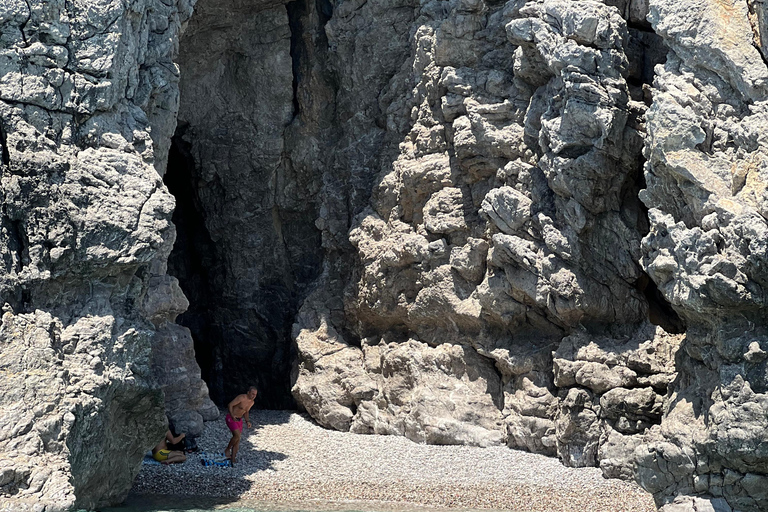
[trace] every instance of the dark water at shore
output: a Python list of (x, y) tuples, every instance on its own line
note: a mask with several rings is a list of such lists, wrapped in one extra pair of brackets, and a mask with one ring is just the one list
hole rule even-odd
[[(291, 503), (272, 503), (252, 501), (227, 500), (201, 497), (177, 496), (130, 496), (122, 506), (101, 508), (97, 512), (425, 512), (440, 512), (447, 509), (431, 507), (418, 507), (383, 503), (377, 504), (313, 502)], [(451, 512), (473, 512), (472, 509), (450, 509)], [(486, 509), (482, 512), (495, 512)]]

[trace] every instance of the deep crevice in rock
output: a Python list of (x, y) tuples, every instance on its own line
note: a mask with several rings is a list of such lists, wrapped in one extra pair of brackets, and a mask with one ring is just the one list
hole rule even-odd
[(0, 157), (0, 161), (6, 166), (10, 164), (10, 156), (9, 151), (7, 145), (7, 135), (2, 123), (0, 120), (0, 150), (1, 152)]
[(300, 49), (302, 28), (301, 23), (301, 18), (306, 12), (306, 5), (304, 0), (297, 0), (286, 4), (286, 7), (291, 35), (290, 53), (292, 62), (293, 82), (292, 81), (293, 95), (294, 117), (298, 116), (300, 111), (300, 105), (298, 97), (298, 93), (299, 81), (301, 73), (301, 63), (300, 65), (301, 53)]
[(210, 332), (210, 319), (208, 313), (208, 297), (212, 296), (211, 274), (218, 266), (214, 244), (197, 205), (192, 181), (194, 162), (189, 152), (189, 144), (183, 141), (184, 126), (180, 126), (172, 140), (164, 182), (177, 201), (172, 220), (178, 233), (173, 251), (168, 259), (168, 273), (178, 278), (182, 289), (190, 303), (188, 310), (179, 317), (177, 322), (189, 328), (193, 336), (196, 359), (201, 369), (202, 377), (209, 387), (212, 399), (218, 402), (224, 398), (216, 396), (223, 386), (221, 371), (222, 367), (221, 358)]
[(652, 279), (644, 271), (636, 283), (636, 288), (642, 292), (648, 302), (649, 310), (649, 320), (652, 324), (661, 326), (666, 331), (671, 334), (680, 334), (686, 332), (686, 326), (684, 321), (677, 313), (669, 302), (664, 297)]
[(15, 272), (18, 273), (22, 270), (25, 260), (29, 259), (28, 250), (28, 243), (22, 223), (20, 220), (12, 220), (10, 224), (10, 236), (11, 238), (9, 246), (10, 249), (15, 251), (16, 255), (15, 262)]

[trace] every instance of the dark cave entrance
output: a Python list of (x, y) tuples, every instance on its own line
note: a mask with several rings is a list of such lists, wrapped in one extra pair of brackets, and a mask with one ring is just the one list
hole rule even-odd
[[(179, 125), (173, 138), (164, 182), (178, 202), (172, 218), (178, 234), (168, 265), (168, 273), (176, 277), (191, 306), (176, 321), (191, 330), (197, 360), (213, 401), (221, 407), (252, 385), (258, 386), (257, 408), (288, 409), (297, 407), (290, 391), (291, 372), (296, 359), (291, 330), (299, 308), (321, 272), (325, 255), (320, 230), (315, 224), (323, 198), (323, 155), (316, 154), (318, 117), (330, 115), (333, 92), (328, 90), (315, 101), (318, 85), (312, 51), (315, 34), (329, 15), (322, 2), (300, 0), (287, 4), (255, 6), (230, 0), (200, 0), (179, 45), (180, 89)], [(315, 96), (307, 95), (310, 86)]]
[(252, 385), (259, 387), (256, 408), (291, 409), (297, 407), (290, 391), (292, 370), (297, 358), (291, 332), (298, 310), (321, 273), (326, 253), (320, 229), (314, 224), (326, 199), (324, 192), (328, 156), (321, 150), (334, 134), (327, 128), (334, 113), (335, 92), (324, 70), (323, 26), (332, 13), (332, 6), (323, 0), (296, 0), (288, 4), (253, 5), (232, 0), (199, 0), (179, 44), (180, 92), (178, 127), (173, 137), (164, 182), (178, 202), (172, 218), (178, 235), (168, 263), (168, 273), (176, 277), (191, 306), (176, 321), (190, 329), (195, 345), (196, 358), (213, 401), (221, 407)]
[(180, 285), (190, 304), (188, 310), (177, 318), (176, 322), (189, 328), (193, 336), (196, 359), (201, 369), (201, 376), (209, 387), (211, 398), (220, 406), (226, 398), (223, 395), (222, 363), (212, 339), (209, 323), (207, 299), (212, 293), (210, 282), (216, 262), (215, 246), (205, 226), (203, 217), (195, 203), (195, 193), (192, 179), (194, 162), (181, 136), (185, 128), (180, 126), (172, 140), (164, 182), (177, 201), (172, 220), (176, 228), (177, 236), (173, 249), (168, 261), (168, 273), (179, 279)]
[[(304, 259), (305, 274), (298, 276), (300, 283), (278, 282), (268, 277), (248, 298), (230, 293), (225, 283), (232, 282), (234, 269), (230, 263), (232, 257), (227, 247), (217, 243), (207, 226), (210, 222), (201, 203), (199, 189), (201, 185), (189, 143), (184, 140), (185, 127), (181, 125), (172, 141), (164, 182), (176, 199), (176, 207), (172, 219), (177, 231), (177, 238), (168, 261), (168, 273), (178, 278), (182, 289), (190, 303), (189, 309), (178, 317), (177, 323), (190, 329), (194, 342), (195, 354), (203, 379), (209, 387), (211, 400), (223, 407), (235, 396), (255, 384), (259, 389), (256, 407), (272, 409), (292, 409), (296, 406), (290, 391), (290, 372), (296, 356), (291, 337), (291, 327), (308, 285), (316, 278), (322, 263), (322, 253), (319, 249), (319, 237), (305, 237), (304, 231), (286, 222), (284, 237), (290, 238), (297, 235), (318, 245), (312, 260)], [(303, 218), (298, 223), (304, 225)]]

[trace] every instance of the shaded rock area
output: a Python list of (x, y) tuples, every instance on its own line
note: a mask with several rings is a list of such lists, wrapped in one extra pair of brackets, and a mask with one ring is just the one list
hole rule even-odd
[(559, 457), (568, 466), (598, 466), (605, 476), (638, 480), (666, 512), (766, 510), (768, 468), (768, 324), (766, 314), (768, 230), (766, 14), (762, 2), (742, 0), (326, 0), (72, 1), (24, 0), (0, 4), (0, 164), (3, 200), (0, 212), (0, 410), (0, 510), (59, 510), (118, 502), (127, 493), (143, 452), (161, 437), (170, 417), (177, 429), (196, 434), (231, 398), (253, 384), (260, 388), (257, 408), (303, 408), (324, 427), (360, 433), (398, 435), (420, 443), (507, 446)]

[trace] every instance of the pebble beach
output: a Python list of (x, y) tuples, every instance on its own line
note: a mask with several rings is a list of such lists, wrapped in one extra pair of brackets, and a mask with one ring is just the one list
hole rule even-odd
[[(252, 428), (244, 431), (237, 462), (234, 467), (203, 466), (197, 453), (190, 453), (185, 463), (170, 466), (144, 464), (131, 492), (133, 502), (141, 501), (142, 496), (196, 496), (235, 502), (260, 502), (322, 509), (333, 504), (371, 510), (426, 508), (474, 510), (491, 509), (519, 512), (561, 512), (583, 510), (594, 512), (656, 512), (651, 496), (633, 483), (604, 479), (598, 468), (566, 468), (557, 459), (503, 447), (438, 446), (417, 444), (402, 437), (351, 434), (323, 429), (306, 416), (294, 412), (256, 410), (251, 413)], [(221, 420), (206, 423), (204, 433), (198, 440), (200, 451), (221, 453), (229, 440), (229, 431)]]

